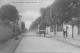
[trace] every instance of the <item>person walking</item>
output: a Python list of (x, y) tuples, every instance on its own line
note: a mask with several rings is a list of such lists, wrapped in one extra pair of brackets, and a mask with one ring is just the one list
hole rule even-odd
[(65, 28), (64, 30), (63, 28), (63, 36), (65, 39), (66, 32)]
[(63, 35), (65, 39), (68, 35), (68, 31), (66, 30), (68, 30), (68, 26), (66, 26), (63, 30)]

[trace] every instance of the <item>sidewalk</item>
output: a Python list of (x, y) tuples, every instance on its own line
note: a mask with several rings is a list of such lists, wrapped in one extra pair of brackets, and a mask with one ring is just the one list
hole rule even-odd
[(0, 44), (0, 53), (12, 53), (14, 49), (18, 44), (21, 40), (22, 38), (20, 35), (18, 40), (15, 40), (15, 38), (13, 38), (4, 43)]
[(64, 38), (57, 36), (55, 37), (51, 37), (53, 38), (60, 41), (73, 45), (80, 48), (80, 41), (77, 39), (72, 38), (74, 39), (71, 38)]
[(56, 39), (57, 40), (70, 44), (80, 48), (80, 36), (78, 34), (77, 36), (73, 38), (70, 37), (64, 38), (61, 32), (59, 35), (58, 33), (55, 37), (54, 34), (48, 34), (47, 37)]

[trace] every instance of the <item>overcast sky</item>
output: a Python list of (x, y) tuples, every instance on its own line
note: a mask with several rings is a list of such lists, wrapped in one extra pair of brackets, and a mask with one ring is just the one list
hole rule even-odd
[(18, 10), (19, 12), (22, 16), (22, 22), (23, 20), (26, 24), (26, 28), (29, 28), (31, 23), (37, 18), (40, 16), (39, 10), (41, 9), (39, 8), (44, 8), (50, 5), (51, 4), (53, 4), (51, 3), (55, 1), (53, 0), (0, 0), (0, 7), (3, 5), (7, 4), (11, 4), (15, 6)]

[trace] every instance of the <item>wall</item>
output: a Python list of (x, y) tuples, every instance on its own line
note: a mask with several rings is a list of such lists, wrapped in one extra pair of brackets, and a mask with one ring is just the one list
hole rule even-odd
[(2, 25), (0, 25), (0, 42), (3, 42), (11, 38), (12, 36), (12, 31), (9, 27)]

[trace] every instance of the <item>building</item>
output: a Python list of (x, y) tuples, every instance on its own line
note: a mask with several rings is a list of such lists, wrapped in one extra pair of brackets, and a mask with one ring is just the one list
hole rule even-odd
[[(65, 24), (57, 26), (56, 29), (57, 36), (58, 35), (63, 35), (63, 29), (66, 29), (66, 25), (68, 27), (67, 31), (68, 35), (68, 37), (72, 37), (72, 25), (68, 24), (70, 23), (65, 23)], [(75, 37), (79, 35), (77, 34), (80, 34), (80, 28), (76, 26), (74, 26), (73, 30), (73, 34)], [(48, 28), (46, 29), (48, 33), (53, 33), (54, 35), (54, 26), (48, 26), (50, 27), (46, 27)]]

